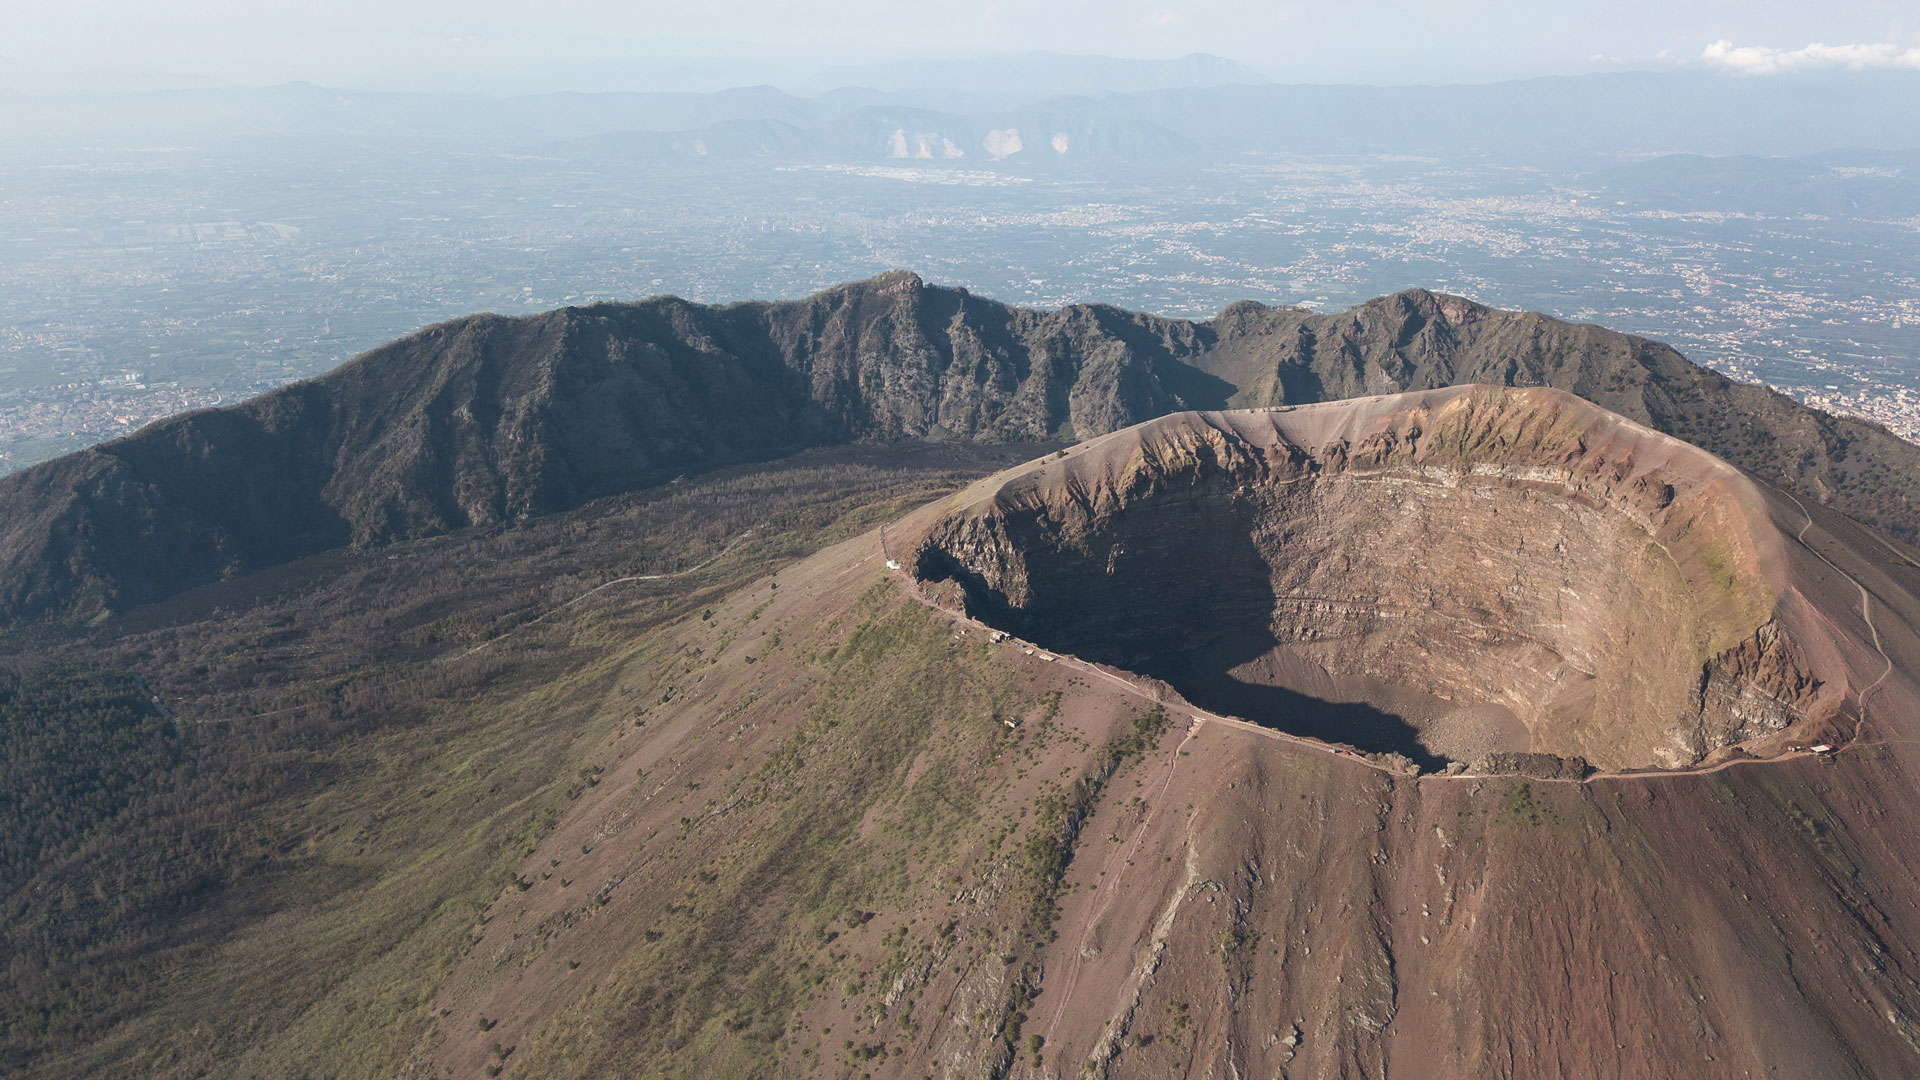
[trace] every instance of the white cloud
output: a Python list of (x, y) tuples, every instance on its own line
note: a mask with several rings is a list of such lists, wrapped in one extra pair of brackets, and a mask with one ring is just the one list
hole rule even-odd
[(1161, 28), (1174, 26), (1186, 22), (1186, 16), (1181, 12), (1164, 10), (1151, 13), (1141, 20), (1143, 26)]
[(1857, 70), (1872, 68), (1903, 68), (1920, 70), (1920, 47), (1904, 47), (1890, 43), (1872, 43), (1837, 45), (1814, 43), (1798, 50), (1784, 50), (1761, 46), (1735, 46), (1730, 40), (1720, 40), (1708, 45), (1701, 54), (1703, 61), (1712, 66), (1740, 73), (1762, 75), (1831, 67), (1845, 67)]

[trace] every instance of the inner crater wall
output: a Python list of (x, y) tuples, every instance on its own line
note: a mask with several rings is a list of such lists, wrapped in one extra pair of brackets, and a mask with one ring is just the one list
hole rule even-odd
[(1054, 649), (1165, 679), (1196, 704), (1294, 732), (1407, 755), (1430, 769), (1512, 750), (1582, 758), (1606, 770), (1689, 765), (1713, 750), (1781, 730), (1802, 718), (1813, 689), (1764, 604), (1750, 555), (1729, 539), (1745, 527), (1732, 508), (1701, 497), (1675, 507), (1672, 487), (1567, 463), (1548, 466), (1479, 461), (1355, 461), (1347, 446), (1317, 457), (1294, 447), (1238, 448), (1228, 439), (1152, 454), (1094, 480), (1010, 485), (989, 505), (954, 515), (933, 530), (919, 553), (922, 577), (958, 579), (976, 616)]

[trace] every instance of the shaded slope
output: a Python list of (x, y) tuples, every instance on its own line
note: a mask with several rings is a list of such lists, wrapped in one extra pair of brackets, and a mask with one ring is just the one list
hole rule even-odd
[(705, 307), (670, 298), (511, 319), (482, 315), (434, 327), (361, 357), (329, 375), (229, 408), (174, 417), (121, 440), (0, 479), (0, 609), (10, 618), (124, 608), (196, 584), (346, 543), (363, 545), (518, 520), (705, 468), (848, 439), (914, 437), (1021, 440), (1106, 430), (1194, 403), (1185, 394), (1224, 395), (1192, 369), (1171, 370), (1165, 356), (1194, 347), (1194, 327), (1103, 308), (1021, 312), (896, 273), (793, 303)]

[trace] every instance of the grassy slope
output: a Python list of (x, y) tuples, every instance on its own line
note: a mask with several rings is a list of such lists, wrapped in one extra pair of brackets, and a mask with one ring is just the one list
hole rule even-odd
[[(871, 556), (861, 571), (832, 584), (782, 573), (783, 596), (757, 585), (680, 635), (679, 661), (634, 695), (648, 736), (605, 748), (607, 781), (523, 864), (526, 887), (502, 892), (480, 941), (446, 986), (437, 1060), (461, 1072), (499, 1065), (510, 1075), (759, 1076), (818, 1069), (829, 1075), (930, 1053), (932, 1041), (986, 1073), (1020, 1044), (1039, 949), (1051, 939), (1055, 896), (1083, 820), (1115, 775), (1138, 762), (1162, 729), (1145, 705), (1110, 703), (1071, 726), (1058, 715), (1059, 694), (1001, 661), (977, 634), (970, 641), (881, 582)], [(661, 677), (682, 689), (657, 697)]]

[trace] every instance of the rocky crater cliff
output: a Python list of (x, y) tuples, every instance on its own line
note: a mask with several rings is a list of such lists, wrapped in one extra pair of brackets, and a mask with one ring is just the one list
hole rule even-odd
[(1746, 475), (1706, 453), (1556, 390), (1462, 387), (1291, 408), (1175, 414), (975, 485), (924, 535), (912, 557), (923, 580), (957, 582), (973, 614), (1050, 647), (1166, 680), (1197, 705), (1331, 741), (1404, 756), (1429, 769), (1459, 768), (1526, 752), (1582, 759), (1603, 770), (1685, 767), (1737, 747), (1770, 745), (1834, 722), (1846, 707), (1847, 670), (1815, 662), (1792, 628), (1813, 620), (1781, 617), (1790, 565), (1764, 491)]

